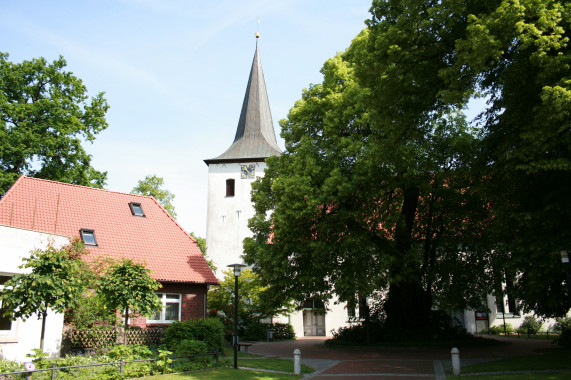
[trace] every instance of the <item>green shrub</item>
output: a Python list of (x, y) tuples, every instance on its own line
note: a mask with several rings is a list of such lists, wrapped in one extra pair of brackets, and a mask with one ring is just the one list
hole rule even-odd
[(512, 325), (508, 323), (506, 323), (504, 329), (504, 324), (495, 326), (491, 326), (489, 329), (489, 333), (492, 335), (497, 335), (504, 334), (504, 332), (510, 333), (515, 332), (515, 331)]
[(452, 340), (465, 339), (471, 337), (471, 336), (462, 325), (460, 321), (449, 313), (443, 310), (433, 310), (431, 313), (431, 325), (430, 338), (434, 340), (442, 340), (447, 341)]
[(177, 344), (184, 340), (197, 340), (202, 341), (207, 344), (209, 350), (215, 350), (222, 351), (224, 341), (223, 328), (219, 319), (215, 318), (211, 318), (207, 319), (190, 320), (179, 322), (175, 322), (168, 327), (165, 332), (164, 342), (170, 350), (174, 350)]
[(26, 357), (31, 358), (33, 363), (35, 364), (36, 369), (43, 369), (47, 368), (51, 366), (51, 361), (49, 358), (49, 354), (45, 352), (42, 352), (42, 350), (38, 348), (34, 348), (36, 349), (32, 349), (32, 353), (26, 354)]
[(571, 318), (567, 317), (563, 317), (557, 319), (553, 329), (561, 334), (558, 339), (558, 344), (571, 349)]
[(13, 361), (4, 359), (0, 359), (0, 373), (10, 372), (23, 371), (24, 369), (23, 365), (20, 363)]
[[(337, 330), (332, 332), (333, 337), (330, 341), (326, 341), (327, 344), (338, 343), (363, 343), (367, 341), (367, 330), (363, 322), (346, 327), (342, 327)], [(386, 340), (386, 337), (384, 325), (384, 321), (380, 319), (376, 319), (369, 322), (369, 334), (371, 341), (381, 341)]]
[(518, 330), (520, 333), (527, 334), (536, 334), (541, 330), (542, 326), (542, 322), (532, 316), (526, 316), (523, 321)]
[(292, 325), (288, 323), (289, 324), (283, 323), (274, 323), (272, 326), (274, 339), (281, 340), (285, 340), (294, 339), (295, 337), (295, 333)]
[(169, 372), (173, 372), (171, 365), (173, 360), (169, 358), (172, 354), (172, 352), (167, 350), (163, 350), (159, 349), (158, 354), (159, 360), (152, 362), (152, 374), (163, 374)]
[(558, 344), (568, 348), (571, 348), (571, 328), (564, 328), (561, 332), (558, 340)]
[(152, 358), (154, 356), (151, 350), (147, 346), (137, 345), (126, 346), (124, 345), (117, 345), (106, 351), (105, 355), (113, 361), (118, 361), (122, 358), (126, 361), (132, 360)]
[(202, 354), (208, 352), (208, 345), (203, 341), (188, 339), (186, 339), (179, 342), (175, 345), (174, 351), (176, 356), (189, 356), (193, 355)]
[(565, 330), (571, 330), (571, 318), (567, 317), (563, 317), (561, 318), (557, 318), (555, 323), (553, 327), (553, 331), (561, 332)]
[(268, 323), (264, 323), (257, 321), (251, 321), (253, 322), (248, 322), (244, 328), (243, 333), (240, 338), (244, 340), (255, 341), (265, 341), (267, 338), (267, 330), (270, 329), (273, 331), (273, 340), (286, 340), (295, 338), (295, 333), (291, 324), (281, 323), (276, 323), (272, 324)]
[(249, 341), (265, 341), (267, 338), (267, 330), (271, 328), (269, 323), (255, 322), (250, 322), (245, 326), (243, 334), (241, 337), (241, 339)]

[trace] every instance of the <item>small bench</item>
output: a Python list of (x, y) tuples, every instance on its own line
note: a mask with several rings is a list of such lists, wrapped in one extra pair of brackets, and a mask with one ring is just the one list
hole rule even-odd
[(238, 351), (241, 351), (241, 347), (244, 347), (244, 352), (247, 353), (248, 353), (248, 347), (249, 347), (253, 344), (251, 343), (238, 343)]

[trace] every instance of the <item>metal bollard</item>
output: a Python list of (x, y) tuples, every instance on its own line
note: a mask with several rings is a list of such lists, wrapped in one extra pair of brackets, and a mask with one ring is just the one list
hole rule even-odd
[(459, 353), (459, 349), (454, 347), (451, 351), (452, 364), (453, 372), (454, 375), (460, 375), (461, 371), (461, 367)]
[(299, 375), (301, 372), (301, 352), (299, 349), (295, 349), (293, 353), (294, 355), (294, 374)]

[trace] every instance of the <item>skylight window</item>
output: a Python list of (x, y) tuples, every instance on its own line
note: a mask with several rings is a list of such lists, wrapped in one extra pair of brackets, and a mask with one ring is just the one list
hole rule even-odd
[(145, 217), (145, 215), (142, 209), (142, 207), (140, 203), (130, 202), (129, 205), (132, 215), (137, 216)]
[(81, 229), (80, 231), (81, 237), (85, 245), (92, 246), (97, 246), (94, 230), (85, 229)]

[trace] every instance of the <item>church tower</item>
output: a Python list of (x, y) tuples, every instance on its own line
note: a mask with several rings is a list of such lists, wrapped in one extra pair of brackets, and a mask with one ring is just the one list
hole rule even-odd
[(206, 241), (208, 255), (218, 268), (218, 276), (230, 264), (243, 262), (243, 239), (252, 235), (247, 225), (248, 221), (254, 214), (251, 198), (251, 184), (258, 177), (263, 175), (266, 167), (265, 159), (273, 155), (279, 155), (281, 151), (277, 144), (258, 48), (259, 36), (256, 32), (256, 48), (235, 136), (233, 143), (224, 153), (215, 158), (203, 160), (209, 166), (208, 181), (208, 199)]

